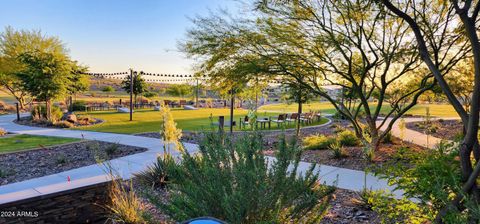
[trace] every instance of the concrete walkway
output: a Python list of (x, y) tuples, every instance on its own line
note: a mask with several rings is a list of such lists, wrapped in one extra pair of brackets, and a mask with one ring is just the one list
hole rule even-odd
[[(147, 148), (148, 151), (111, 160), (109, 162), (122, 178), (127, 179), (131, 178), (133, 174), (144, 169), (156, 160), (157, 155), (162, 153), (163, 143), (159, 139), (129, 135), (122, 134), (104, 133), (79, 130), (68, 130), (34, 127), (19, 125), (12, 122), (15, 118), (15, 115), (5, 115), (0, 117), (0, 127), (12, 133), (23, 134), (48, 136), (65, 137), (102, 141), (127, 145)], [(78, 168), (63, 172), (19, 182), (0, 186), (0, 204), (34, 196), (39, 196), (68, 189), (72, 189), (104, 181), (108, 179), (108, 175), (106, 175), (104, 165), (100, 164), (95, 164), (89, 166)], [(389, 186), (386, 181), (360, 171), (324, 165), (318, 165), (316, 170), (320, 172), (321, 182), (330, 185), (334, 185), (339, 188), (356, 191), (360, 191), (366, 187), (373, 190), (380, 189), (388, 189), (393, 191), (393, 187)], [(303, 173), (310, 167), (311, 163), (301, 162), (298, 172)], [(194, 144), (185, 143), (185, 148), (192, 153), (197, 151), (198, 146)], [(392, 192), (399, 198), (402, 194), (401, 190)], [(178, 152), (173, 155), (179, 156)], [(68, 177), (72, 181), (67, 181)]]
[[(434, 137), (430, 135), (427, 136), (425, 133), (420, 132), (405, 128), (403, 131), (400, 127), (400, 119), (394, 123), (391, 131), (392, 135), (399, 138), (403, 138), (404, 141), (407, 141), (424, 147), (431, 148), (437, 145), (442, 139)], [(424, 121), (424, 118), (416, 117), (408, 117), (403, 119), (405, 123)], [(447, 120), (452, 120), (459, 119), (461, 118), (455, 117), (441, 118)], [(382, 131), (386, 129), (386, 124), (392, 119), (390, 118), (384, 123), (386, 123), (381, 129)], [(441, 119), (439, 118), (431, 118), (431, 120)], [(377, 121), (378, 126), (382, 121)]]

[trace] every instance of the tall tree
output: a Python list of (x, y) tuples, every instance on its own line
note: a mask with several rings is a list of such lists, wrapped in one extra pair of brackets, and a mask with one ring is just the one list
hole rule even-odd
[(28, 94), (28, 93), (18, 75), (25, 67), (25, 66), (20, 59), (20, 56), (25, 53), (37, 51), (42, 52), (49, 52), (55, 54), (66, 54), (66, 50), (61, 42), (58, 38), (45, 36), (39, 30), (34, 30), (30, 31), (26, 30), (15, 30), (11, 27), (7, 27), (0, 35), (0, 85), (6, 89), (10, 95), (12, 95), (19, 103), (22, 109), (24, 108)]
[[(236, 80), (244, 79), (252, 74), (263, 74), (273, 79), (293, 80), (302, 87), (326, 99), (347, 119), (351, 122), (358, 137), (371, 140), (367, 145), (375, 149), (390, 130), (397, 119), (417, 103), (418, 97), (424, 92), (432, 88), (435, 84), (429, 70), (424, 74), (417, 74), (422, 66), (416, 49), (411, 46), (416, 44), (409, 36), (407, 23), (387, 14), (371, 0), (353, 0), (343, 1), (323, 0), (321, 1), (284, 1), (278, 4), (267, 1), (259, 1), (257, 8), (260, 15), (255, 20), (243, 19), (231, 19), (227, 16), (219, 15), (194, 20), (196, 27), (189, 31), (185, 50), (189, 55), (198, 57), (206, 70), (220, 70), (235, 64), (251, 64), (257, 68), (251, 73), (213, 73), (215, 79), (220, 76)], [(384, 105), (386, 94), (390, 88), (395, 87), (404, 77), (415, 77), (421, 80), (418, 85), (406, 92), (396, 101), (390, 101), (392, 109), (381, 115), (387, 109)], [(354, 106), (349, 106), (323, 89), (322, 85), (334, 85), (342, 87), (345, 91), (356, 97)], [(372, 104), (373, 93), (377, 93), (376, 104)], [(388, 118), (377, 122), (380, 117)], [(452, 65), (448, 65), (445, 69), (451, 69)], [(380, 132), (384, 127), (386, 132)], [(405, 104), (406, 99), (410, 100)]]
[(173, 84), (175, 85), (171, 85), (167, 88), (166, 93), (172, 96), (175, 96), (183, 98), (188, 95), (192, 95), (193, 91), (195, 87), (192, 86), (187, 84)]
[(34, 52), (23, 53), (20, 57), (21, 61), (25, 64), (25, 69), (21, 71), (18, 75), (22, 81), (25, 89), (33, 96), (37, 99), (46, 102), (47, 117), (48, 121), (52, 119), (51, 114), (51, 110), (52, 100), (59, 98), (67, 93), (70, 82), (70, 77), (72, 77), (72, 69), (74, 64), (66, 55), (47, 52), (34, 51)]
[[(147, 91), (148, 91), (148, 86), (144, 79), (142, 77), (142, 71), (140, 74), (134, 75), (133, 76), (133, 88), (134, 102), (136, 105), (137, 101), (137, 96)], [(123, 89), (128, 93), (130, 94), (130, 78), (128, 78), (122, 81), (122, 89)]]
[[(437, 5), (425, 0), (419, 1), (394, 2), (387, 0), (379, 1), (392, 13), (408, 23), (415, 36), (420, 56), (435, 78), (443, 92), (462, 120), (464, 125), (465, 135), (460, 147), (460, 156), (463, 185), (461, 191), (453, 192), (454, 196), (450, 205), (446, 205), (437, 213), (436, 223), (443, 223), (443, 218), (452, 210), (463, 211), (466, 197), (473, 196), (475, 203), (480, 205), (480, 190), (477, 182), (480, 172), (480, 152), (478, 144), (478, 129), (480, 106), (480, 42), (478, 38), (480, 1), (469, 0), (461, 1), (455, 0), (439, 1)], [(445, 76), (444, 64), (439, 62), (446, 49), (458, 49), (465, 45), (464, 40), (473, 57), (474, 79), (471, 91), (471, 103), (469, 112), (465, 109), (453, 91)], [(450, 37), (451, 31), (462, 34), (451, 43), (443, 41)], [(474, 211), (467, 211), (472, 221), (476, 223), (480, 220), (474, 216)], [(446, 29), (433, 29), (441, 23)], [(443, 40), (438, 42), (431, 42), (436, 39)], [(472, 164), (472, 153), (474, 160)]]

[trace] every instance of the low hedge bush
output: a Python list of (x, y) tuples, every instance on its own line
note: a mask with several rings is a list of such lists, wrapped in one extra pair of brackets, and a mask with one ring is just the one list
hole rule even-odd
[(354, 132), (349, 130), (346, 130), (339, 133), (338, 134), (337, 139), (342, 146), (356, 146), (360, 144), (360, 140), (357, 137)]
[(328, 146), (335, 142), (336, 142), (335, 138), (324, 136), (326, 135), (314, 135), (308, 136), (303, 139), (303, 148), (306, 150), (321, 150), (328, 149)]

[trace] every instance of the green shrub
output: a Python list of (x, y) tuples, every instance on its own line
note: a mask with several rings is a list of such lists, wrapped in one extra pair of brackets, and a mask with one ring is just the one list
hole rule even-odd
[(159, 187), (164, 187), (168, 183), (168, 179), (166, 167), (169, 163), (174, 163), (174, 161), (172, 157), (168, 154), (163, 154), (165, 155), (159, 156), (157, 157), (157, 161), (153, 164), (150, 166), (148, 166), (146, 170), (142, 171), (135, 175), (140, 184), (150, 187), (154, 188)]
[(337, 111), (333, 114), (332, 118), (334, 119), (343, 120), (345, 119), (344, 115)]
[(85, 111), (86, 107), (86, 102), (84, 101), (76, 101), (72, 103), (71, 110), (74, 111)]
[(382, 143), (389, 144), (393, 143), (393, 137), (391, 133), (392, 132), (388, 132), (384, 137), (382, 141), (384, 142)]
[[(36, 107), (35, 105), (31, 111), (31, 115), (34, 120), (45, 120), (47, 119), (47, 115), (46, 106), (44, 105), (37, 105)], [(59, 121), (63, 115), (63, 113), (61, 109), (57, 106), (53, 105), (51, 107), (51, 117), (53, 122)]]
[(143, 93), (143, 96), (149, 98), (151, 98), (157, 96), (157, 93), (148, 91), (148, 92)]
[(108, 145), (105, 149), (105, 152), (108, 157), (109, 155), (109, 157), (113, 155), (119, 151), (119, 145), (117, 144), (110, 144), (112, 145)]
[(7, 169), (2, 167), (0, 167), (0, 178), (6, 178), (6, 177), (11, 175), (12, 174), (12, 170)]
[(362, 147), (363, 155), (365, 160), (369, 162), (370, 162), (374, 161), (375, 157), (375, 152), (374, 148), (369, 145), (365, 145), (367, 146)]
[(457, 132), (453, 137), (453, 141), (458, 142), (462, 141), (464, 139), (464, 135), (463, 132)]
[(342, 146), (355, 146), (359, 145), (360, 141), (359, 140), (356, 136), (354, 132), (347, 130), (346, 130), (339, 133), (338, 134), (337, 139)]
[(314, 172), (312, 167), (301, 176), (289, 170), (297, 170), (300, 158), (301, 150), (295, 142), (287, 144), (284, 136), (280, 140), (275, 161), (271, 161), (267, 167), (267, 158), (262, 154), (263, 142), (261, 136), (256, 133), (249, 133), (239, 137), (234, 143), (225, 134), (208, 133), (200, 145), (200, 155), (191, 155), (187, 152), (182, 152), (182, 160), (178, 163), (172, 163), (167, 166), (171, 190), (170, 201), (165, 203), (150, 194), (150, 199), (171, 217), (176, 220), (185, 220), (196, 217), (205, 216), (212, 216), (224, 220), (229, 223), (317, 223), (321, 220), (325, 213), (334, 188), (318, 184), (318, 173)]
[(364, 189), (359, 195), (361, 199), (362, 205), (366, 208), (374, 211), (378, 214), (380, 218), (382, 223), (428, 223), (428, 217), (424, 215), (422, 209), (418, 205), (411, 201), (407, 199), (395, 199), (393, 194), (384, 190), (372, 190)]
[(56, 156), (55, 159), (57, 165), (62, 165), (67, 163), (68, 161), (65, 155), (64, 154), (60, 154)]
[(108, 92), (106, 93), (111, 92), (115, 92), (115, 89), (111, 86), (105, 86), (101, 88), (102, 92)]
[(346, 129), (340, 126), (336, 128), (335, 128), (333, 132), (333, 133), (337, 134), (342, 132), (346, 130)]
[(86, 150), (90, 151), (93, 155), (95, 160), (97, 163), (101, 163), (108, 159), (105, 150), (100, 150), (100, 146), (99, 143), (94, 141), (95, 142), (91, 142), (86, 145)]
[(328, 148), (329, 149), (333, 151), (333, 157), (337, 159), (346, 157), (347, 155), (342, 145), (338, 142), (334, 142), (329, 145)]
[(303, 139), (303, 146), (304, 150), (320, 150), (327, 149), (329, 145), (335, 142), (335, 139), (324, 135), (310, 135), (312, 136), (308, 136)]
[[(436, 149), (417, 157), (412, 157), (408, 164), (400, 163), (386, 164), (379, 175), (383, 178), (387, 179), (389, 183), (404, 191), (405, 198), (416, 198), (418, 201), (417, 205), (421, 206), (422, 214), (432, 221), (439, 210), (446, 206), (450, 206), (452, 197), (457, 194), (463, 194), (462, 190), (462, 177), (460, 167), (460, 163), (457, 158), (459, 151), (458, 144), (441, 142)], [(467, 197), (464, 204), (465, 208), (461, 213), (455, 209), (451, 209), (443, 219), (443, 223), (467, 223), (468, 217), (477, 215), (475, 211), (478, 211), (478, 205), (467, 203), (470, 199)]]
[(410, 161), (414, 161), (418, 159), (419, 157), (424, 156), (425, 153), (415, 151), (408, 147), (404, 146), (401, 147), (400, 146), (392, 156), (393, 159), (397, 161), (403, 161), (407, 162)]

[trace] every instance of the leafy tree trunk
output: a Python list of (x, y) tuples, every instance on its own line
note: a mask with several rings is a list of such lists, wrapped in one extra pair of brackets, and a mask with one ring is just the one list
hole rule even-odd
[(369, 128), (368, 128), (370, 136), (371, 141), (370, 144), (371, 149), (372, 149), (376, 152), (379, 148), (381, 141), (382, 138), (380, 136), (377, 128), (376, 121), (371, 119), (368, 117), (367, 116), (367, 120)]

